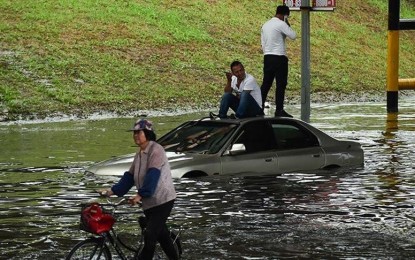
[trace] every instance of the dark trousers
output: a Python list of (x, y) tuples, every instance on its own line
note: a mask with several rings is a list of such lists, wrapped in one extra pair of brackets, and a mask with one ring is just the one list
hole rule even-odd
[(179, 259), (174, 247), (166, 222), (170, 214), (174, 204), (174, 200), (168, 202), (158, 206), (148, 209), (144, 211), (147, 221), (147, 225), (144, 234), (144, 247), (138, 259), (143, 260), (152, 260), (154, 255), (156, 244), (158, 242), (169, 259)]
[(258, 115), (263, 115), (261, 108), (249, 92), (243, 91), (239, 98), (231, 93), (224, 93), (221, 100), (220, 104), (219, 117), (222, 118), (227, 118), (227, 113), (230, 107), (236, 113), (235, 116), (239, 118), (254, 117)]
[(284, 107), (285, 90), (287, 85), (288, 71), (288, 59), (286, 56), (272, 55), (264, 55), (263, 74), (263, 80), (261, 88), (262, 100), (264, 105), (269, 91), (272, 86), (274, 79), (276, 80), (276, 87), (275, 96), (276, 110), (282, 110)]

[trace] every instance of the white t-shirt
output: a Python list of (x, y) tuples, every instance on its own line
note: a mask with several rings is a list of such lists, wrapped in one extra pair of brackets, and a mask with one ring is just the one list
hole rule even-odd
[(255, 78), (251, 75), (247, 73), (245, 73), (246, 77), (245, 78), (241, 83), (238, 89), (237, 84), (237, 78), (236, 76), (232, 76), (231, 84), (231, 88), (236, 92), (239, 94), (243, 92), (241, 91), (247, 90), (245, 91), (250, 91), (251, 96), (252, 96), (261, 108), (262, 108), (262, 100), (261, 91), (259, 86), (257, 83)]
[(296, 34), (287, 23), (283, 21), (276, 17), (274, 17), (269, 20), (262, 26), (261, 35), (261, 42), (262, 48), (264, 55), (282, 55), (287, 56), (285, 42), (286, 36), (293, 40), (296, 38)]

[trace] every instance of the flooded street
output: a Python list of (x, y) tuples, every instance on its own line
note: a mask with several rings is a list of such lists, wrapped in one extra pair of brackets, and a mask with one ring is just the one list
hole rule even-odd
[[(337, 138), (356, 140), (363, 144), (365, 155), (365, 166), (360, 169), (287, 174), (268, 176), (221, 176), (175, 180), (178, 198), (169, 223), (183, 226), (182, 242), (184, 250), (183, 259), (415, 259), (415, 178), (413, 160), (415, 153), (415, 98), (404, 98), (399, 101), (399, 115), (386, 117), (386, 103), (314, 104), (311, 111), (311, 124)], [(83, 167), (110, 157), (136, 151), (130, 133), (126, 132), (134, 122), (136, 118), (110, 118), (106, 119), (63, 120), (59, 122), (34, 122), (0, 123), (0, 259), (62, 259), (75, 243), (89, 235), (78, 229), (80, 204), (89, 201), (99, 200), (93, 192), (96, 188), (107, 187), (117, 181), (118, 177), (85, 176), (82, 172)], [(160, 136), (186, 120), (200, 118), (206, 112), (176, 116), (163, 116), (151, 118), (156, 123), (156, 133)], [(138, 229), (134, 222), (140, 209), (125, 207), (119, 224), (120, 229), (128, 233)], [(300, 106), (288, 106), (287, 110), (298, 118), (300, 114)]]

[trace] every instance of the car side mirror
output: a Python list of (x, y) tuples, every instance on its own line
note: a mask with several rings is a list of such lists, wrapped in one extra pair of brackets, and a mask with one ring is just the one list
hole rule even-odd
[(234, 143), (229, 151), (230, 156), (231, 155), (235, 155), (245, 153), (246, 151), (245, 145), (241, 143), (235, 143), (235, 145)]

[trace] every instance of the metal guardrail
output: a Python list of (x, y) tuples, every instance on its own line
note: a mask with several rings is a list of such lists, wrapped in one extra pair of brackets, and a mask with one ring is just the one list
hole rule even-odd
[(402, 30), (415, 30), (415, 19), (400, 19), (399, 22), (399, 29)]

